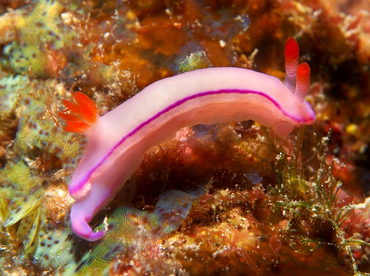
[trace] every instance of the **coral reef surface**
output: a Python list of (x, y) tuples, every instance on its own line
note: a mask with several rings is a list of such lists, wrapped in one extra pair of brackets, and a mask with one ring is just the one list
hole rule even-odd
[[(300, 275), (370, 275), (370, 6), (367, 0), (304, 1), (300, 0), (176, 0), (170, 1), (148, 0), (129, 1), (99, 0), (18, 0), (0, 2), (0, 275)], [(215, 66), (232, 66), (252, 69), (284, 79), (284, 45), (289, 36), (296, 38), (301, 48), (301, 61), (307, 61), (311, 68), (311, 89), (306, 99), (311, 105), (317, 117), (314, 125), (297, 128), (284, 139), (277, 137), (275, 133), (252, 121), (210, 125), (199, 125), (181, 129), (172, 141), (156, 146), (146, 153), (142, 164), (111, 203), (94, 218), (91, 224), (94, 229), (110, 229), (102, 240), (90, 242), (78, 238), (71, 229), (69, 211), (74, 202), (68, 193), (68, 183), (86, 147), (87, 141), (83, 135), (65, 132), (58, 113), (64, 109), (62, 100), (71, 100), (73, 91), (82, 91), (96, 103), (100, 115), (107, 113), (154, 81), (190, 70)], [(124, 123), (127, 118), (116, 118)]]

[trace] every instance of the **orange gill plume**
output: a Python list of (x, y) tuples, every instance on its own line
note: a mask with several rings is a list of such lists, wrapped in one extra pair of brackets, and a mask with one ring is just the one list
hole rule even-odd
[(63, 104), (67, 108), (59, 113), (59, 116), (64, 119), (67, 125), (63, 129), (69, 132), (73, 132), (78, 133), (85, 134), (88, 129), (95, 123), (98, 117), (98, 110), (94, 102), (86, 95), (80, 92), (72, 93), (76, 103), (71, 102), (66, 100), (62, 100)]

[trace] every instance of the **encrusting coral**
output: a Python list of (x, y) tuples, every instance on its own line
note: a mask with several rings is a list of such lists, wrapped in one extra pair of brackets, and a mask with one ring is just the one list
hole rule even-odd
[[(370, 162), (369, 139), (370, 89), (369, 12), (360, 8), (369, 4), (365, 1), (256, 1), (189, 0), (159, 1), (40, 0), (36, 1), (7, 1), (0, 4), (1, 63), (0, 96), (0, 274), (9, 275), (261, 275), (366, 275), (370, 274), (369, 167)], [(102, 116), (154, 81), (185, 71), (214, 66), (232, 66), (250, 68), (283, 78), (283, 46), (290, 35), (299, 41), (303, 60), (310, 64), (313, 84), (307, 98), (317, 117), (315, 125), (297, 129), (285, 139), (280, 139), (271, 131), (251, 121), (216, 125), (201, 125), (181, 129), (172, 141), (155, 147), (148, 151), (140, 167), (111, 204), (90, 223), (96, 229), (111, 229), (101, 241), (87, 242), (76, 237), (70, 228), (69, 210), (73, 202), (67, 191), (69, 180), (86, 147), (86, 139), (81, 135), (64, 132), (58, 113), (63, 110), (62, 99), (71, 100), (73, 91), (82, 91), (96, 103)]]

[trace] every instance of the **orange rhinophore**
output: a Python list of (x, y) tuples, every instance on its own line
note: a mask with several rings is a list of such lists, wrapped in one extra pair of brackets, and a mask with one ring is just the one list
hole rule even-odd
[(285, 62), (286, 76), (284, 82), (290, 91), (297, 95), (297, 99), (301, 99), (303, 102), (306, 95), (309, 91), (310, 85), (310, 67), (306, 62), (299, 64), (299, 46), (294, 38), (289, 38), (286, 44), (285, 49)]
[(285, 55), (285, 67), (286, 73), (285, 84), (287, 84), (293, 88), (295, 86), (295, 82), (297, 71), (298, 62), (299, 56), (299, 48), (298, 44), (295, 39), (290, 37), (286, 43), (285, 48), (284, 57)]
[(73, 95), (76, 103), (71, 102), (66, 100), (62, 100), (63, 104), (67, 108), (61, 112), (59, 112), (59, 116), (65, 120), (67, 125), (63, 129), (69, 132), (73, 132), (78, 133), (85, 134), (88, 129), (95, 123), (98, 117), (98, 110), (95, 104), (89, 97), (84, 94), (80, 92), (74, 92)]
[(308, 92), (309, 92), (310, 86), (310, 69), (309, 65), (305, 62), (298, 65), (296, 77), (296, 91), (295, 93), (303, 100)]

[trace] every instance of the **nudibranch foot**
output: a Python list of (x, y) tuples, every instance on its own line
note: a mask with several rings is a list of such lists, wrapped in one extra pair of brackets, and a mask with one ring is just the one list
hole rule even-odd
[(105, 231), (102, 231), (94, 232), (88, 223), (89, 220), (84, 217), (76, 208), (72, 208), (70, 216), (71, 218), (71, 227), (75, 234), (84, 239), (90, 241), (95, 241), (100, 239), (105, 235)]

